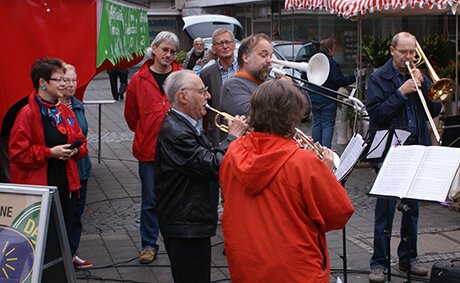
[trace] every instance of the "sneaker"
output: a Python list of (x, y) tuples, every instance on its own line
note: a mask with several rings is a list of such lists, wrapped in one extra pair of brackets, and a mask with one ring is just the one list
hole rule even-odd
[[(410, 268), (411, 274), (418, 276), (426, 276), (428, 272), (428, 269), (419, 263), (415, 261), (410, 263)], [(406, 265), (401, 265), (403, 264), (399, 263), (399, 269), (404, 272), (408, 271), (407, 270)]]
[(369, 282), (374, 283), (384, 283), (386, 279), (385, 275), (384, 274), (384, 269), (380, 269), (379, 268), (375, 269), (371, 269), (370, 273), (369, 274)]
[(148, 246), (141, 251), (141, 252), (139, 256), (139, 262), (142, 264), (148, 264), (154, 261), (157, 255), (157, 251), (154, 247)]
[(75, 255), (72, 259), (73, 264), (76, 269), (88, 269), (93, 267), (93, 265), (92, 263), (81, 258)]

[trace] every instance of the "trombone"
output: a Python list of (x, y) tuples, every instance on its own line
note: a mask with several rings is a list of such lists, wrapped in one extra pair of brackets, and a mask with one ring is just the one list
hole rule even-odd
[[(454, 89), (454, 83), (452, 79), (448, 78), (441, 78), (437, 75), (422, 49), (416, 40), (416, 58), (413, 63), (416, 67), (424, 63), (426, 66), (433, 83), (430, 87), (427, 94), (429, 99), (434, 102), (444, 102), (453, 95)], [(429, 110), (422, 92), (418, 86), (412, 70), (411, 64), (407, 60), (405, 64), (407, 68), (412, 79), (428, 120), (435, 136), (438, 145), (441, 143), (440, 136), (434, 123), (433, 119)]]
[[(296, 128), (295, 129), (296, 132), (293, 138), (297, 143), (300, 148), (312, 150), (315, 155), (322, 159), (323, 159), (323, 150), (322, 146), (318, 142), (314, 142), (312, 138), (303, 133), (300, 129)], [(206, 104), (206, 108), (216, 113), (214, 120), (214, 122), (217, 128), (226, 133), (228, 133), (228, 126), (223, 124), (219, 124), (219, 116), (226, 118), (232, 122), (235, 118), (229, 114), (225, 112), (220, 111)], [(334, 156), (334, 160), (333, 160), (335, 168), (339, 168), (338, 167), (340, 163), (340, 159), (337, 153), (333, 152)]]

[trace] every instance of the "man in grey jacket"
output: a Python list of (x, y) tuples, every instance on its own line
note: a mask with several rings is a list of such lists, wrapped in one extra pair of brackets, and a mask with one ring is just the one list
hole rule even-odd
[[(236, 42), (233, 33), (229, 30), (221, 28), (213, 32), (212, 41), (213, 42), (212, 49), (213, 52), (218, 58), (215, 63), (201, 70), (200, 76), (207, 87), (212, 96), (209, 101), (209, 105), (216, 109), (221, 110), (222, 108), (220, 92), (221, 93), (222, 84), (226, 82), (229, 78), (233, 77), (238, 70), (238, 66), (235, 55)], [(225, 133), (221, 132), (214, 124), (214, 113), (208, 113), (207, 131), (207, 135), (212, 143), (216, 145), (225, 138)]]

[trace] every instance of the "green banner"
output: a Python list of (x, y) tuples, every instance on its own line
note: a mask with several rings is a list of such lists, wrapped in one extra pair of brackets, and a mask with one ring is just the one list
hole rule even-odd
[(103, 62), (107, 59), (115, 66), (121, 59), (132, 60), (134, 54), (140, 56), (144, 54), (145, 50), (149, 45), (148, 24), (147, 13), (145, 10), (123, 6), (109, 1), (110, 0), (103, 0), (100, 22), (100, 26), (97, 51), (97, 62), (96, 67), (101, 66)]

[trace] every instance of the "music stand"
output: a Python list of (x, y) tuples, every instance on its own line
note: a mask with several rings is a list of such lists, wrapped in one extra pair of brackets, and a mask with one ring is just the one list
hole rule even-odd
[[(340, 165), (335, 174), (342, 186), (345, 188), (345, 184), (363, 152), (367, 145), (362, 138), (360, 134), (355, 134), (345, 149), (340, 159)], [(342, 229), (342, 233), (343, 255), (341, 256), (343, 263), (344, 283), (347, 283), (347, 266), (346, 243), (346, 226)], [(343, 168), (340, 167), (343, 166)]]
[(443, 146), (460, 148), (460, 115), (453, 115), (447, 117), (445, 123), (443, 127), (443, 131), (441, 145)]

